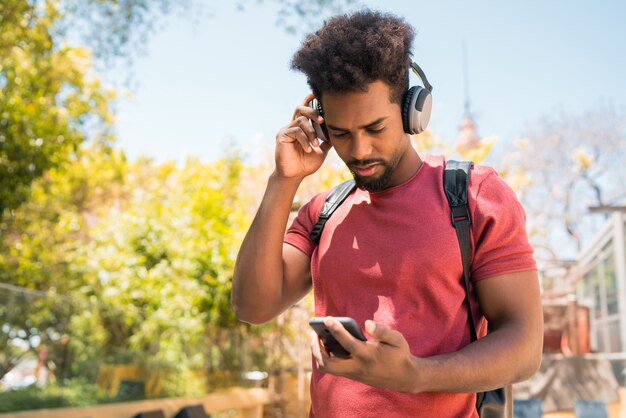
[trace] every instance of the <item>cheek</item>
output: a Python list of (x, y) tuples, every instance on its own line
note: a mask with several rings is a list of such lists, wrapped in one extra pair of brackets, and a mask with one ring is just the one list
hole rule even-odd
[(379, 152), (388, 156), (388, 157), (399, 152), (403, 152), (406, 148), (406, 145), (409, 140), (405, 136), (403, 133), (398, 132), (394, 131), (390, 131), (388, 134), (383, 137), (378, 138), (377, 143), (377, 148)]
[(342, 161), (346, 162), (346, 158), (349, 154), (349, 150), (345, 143), (341, 141), (337, 141), (331, 139), (330, 142), (333, 148), (339, 157)]

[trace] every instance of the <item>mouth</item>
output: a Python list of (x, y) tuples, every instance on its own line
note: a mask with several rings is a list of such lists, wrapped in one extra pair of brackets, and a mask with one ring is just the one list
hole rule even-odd
[(357, 174), (361, 177), (365, 177), (373, 175), (376, 171), (377, 169), (380, 165), (380, 163), (374, 163), (365, 165), (354, 166), (356, 165), (351, 166), (351, 169)]

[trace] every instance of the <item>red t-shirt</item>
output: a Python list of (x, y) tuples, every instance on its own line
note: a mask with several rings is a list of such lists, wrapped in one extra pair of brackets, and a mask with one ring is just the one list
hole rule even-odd
[[(414, 356), (425, 357), (457, 351), (470, 342), (470, 337), (464, 287), (461, 280), (463, 271), (458, 241), (451, 222), (449, 206), (443, 190), (443, 158), (428, 155), (415, 175), (402, 184), (373, 194), (357, 188), (335, 212), (326, 224), (318, 247), (309, 238), (309, 233), (317, 219), (328, 192), (317, 195), (301, 209), (283, 240), (310, 256), (316, 316), (352, 316), (362, 328), (367, 318), (403, 333)], [(471, 238), (473, 253), (471, 269), (473, 282), (502, 274), (537, 269), (526, 234), (524, 211), (514, 193), (490, 167), (477, 166), (472, 170), (469, 194), (469, 203), (472, 222)], [(389, 417), (475, 417), (475, 394), (427, 393), (412, 394), (376, 388), (348, 379), (318, 372), (314, 362), (311, 386), (312, 403), (310, 416), (319, 418), (384, 416)], [(482, 336), (486, 331), (486, 324), (473, 297), (474, 315), (478, 322), (477, 332)]]

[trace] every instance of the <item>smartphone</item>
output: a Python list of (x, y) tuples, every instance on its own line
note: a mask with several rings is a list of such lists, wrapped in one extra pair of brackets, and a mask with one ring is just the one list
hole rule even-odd
[[(314, 317), (309, 320), (309, 324), (314, 331), (315, 331), (322, 341), (327, 351), (337, 357), (342, 358), (349, 358), (350, 354), (332, 335), (328, 329), (324, 326), (324, 317)], [(352, 336), (362, 341), (366, 341), (366, 338), (354, 319), (349, 317), (335, 317)]]
[[(311, 124), (315, 130), (317, 137), (322, 140), (326, 142), (328, 141), (327, 137), (325, 134), (326, 131), (325, 126), (321, 126), (315, 122), (311, 120)], [(308, 103), (309, 107), (310, 107), (316, 110), (322, 117), (321, 107), (319, 104), (318, 100), (315, 98)]]

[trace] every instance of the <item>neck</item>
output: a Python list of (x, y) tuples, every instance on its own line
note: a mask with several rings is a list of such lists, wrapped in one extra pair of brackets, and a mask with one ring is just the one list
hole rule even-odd
[(400, 159), (392, 176), (389, 186), (392, 187), (403, 183), (412, 177), (418, 171), (422, 164), (422, 161), (412, 144), (410, 138), (408, 138), (406, 148)]

